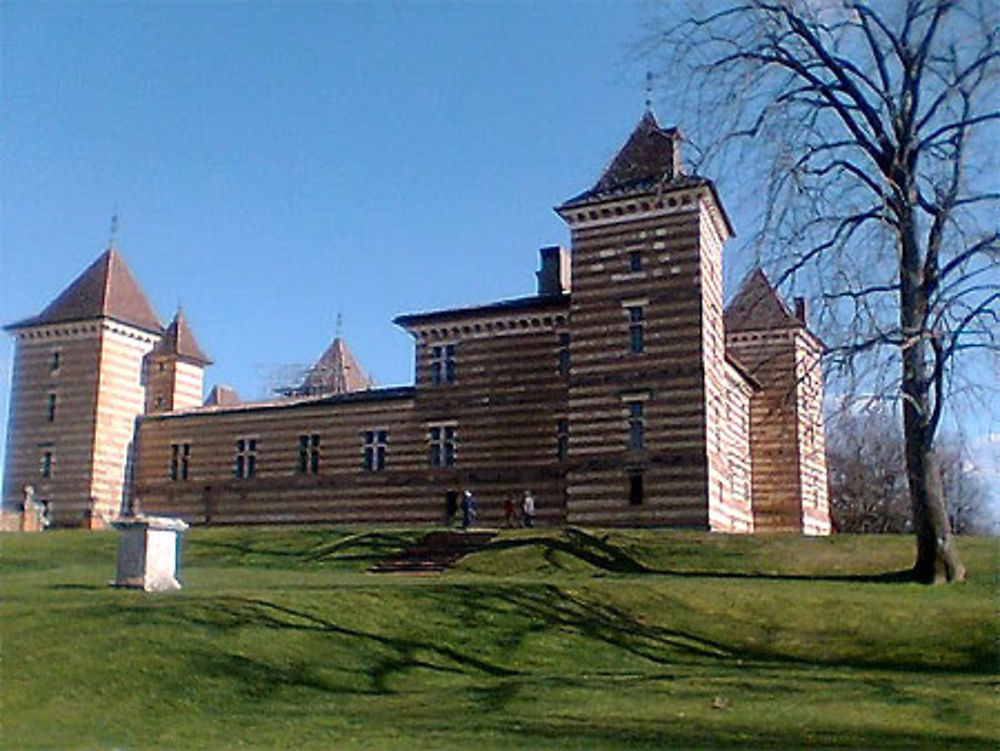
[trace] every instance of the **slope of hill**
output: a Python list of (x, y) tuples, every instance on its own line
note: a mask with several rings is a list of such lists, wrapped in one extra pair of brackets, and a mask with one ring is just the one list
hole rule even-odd
[(365, 574), (369, 565), (414, 543), (423, 530), (353, 531), (310, 528), (193, 529), (185, 541), (181, 592), (152, 594), (110, 589), (116, 546), (114, 533), (57, 532), (3, 537), (1, 554), (2, 744), (6, 748), (272, 748), (403, 749), (924, 748), (994, 748), (997, 736), (997, 540), (962, 539), (972, 579), (960, 586), (930, 588), (899, 581), (895, 573), (910, 564), (913, 542), (906, 537), (740, 537), (664, 531), (527, 530), (507, 532), (439, 577), (408, 577)]

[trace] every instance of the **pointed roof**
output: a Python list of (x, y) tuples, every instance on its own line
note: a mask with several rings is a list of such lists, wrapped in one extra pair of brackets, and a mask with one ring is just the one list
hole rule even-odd
[(338, 336), (309, 371), (297, 392), (301, 394), (339, 394), (370, 389), (374, 384), (373, 380), (362, 370), (342, 338)]
[(38, 315), (6, 326), (9, 330), (56, 323), (87, 320), (98, 318), (109, 318), (158, 334), (163, 331), (162, 325), (144, 293), (128, 268), (121, 254), (113, 247), (108, 249), (84, 271), (51, 303)]
[(242, 402), (236, 390), (228, 385), (220, 384), (214, 385), (204, 403), (204, 406), (216, 406), (229, 407), (241, 404)]
[(800, 327), (805, 327), (788, 309), (763, 271), (758, 267), (751, 271), (743, 281), (738, 292), (726, 308), (724, 315), (724, 325), (727, 332), (749, 331)]
[(152, 351), (151, 355), (170, 355), (203, 366), (212, 364), (212, 360), (206, 356), (197, 343), (182, 311), (178, 310), (163, 336)]
[(647, 110), (625, 144), (612, 161), (593, 188), (594, 192), (606, 192), (627, 187), (639, 182), (650, 182), (674, 177), (679, 171), (679, 133), (675, 128), (661, 129), (652, 112)]
[(680, 161), (680, 132), (675, 128), (664, 129), (660, 127), (651, 111), (647, 110), (626, 142), (591, 189), (567, 201), (566, 205), (632, 192), (647, 192), (657, 184), (684, 178)]

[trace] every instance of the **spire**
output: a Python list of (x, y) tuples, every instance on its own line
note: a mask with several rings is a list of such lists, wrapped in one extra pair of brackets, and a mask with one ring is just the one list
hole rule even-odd
[(651, 114), (652, 114), (652, 101), (653, 79), (653, 75), (651, 71), (647, 71), (645, 78), (645, 112)]
[(110, 223), (110, 228), (108, 244), (108, 250), (118, 250), (119, 216), (116, 210), (112, 215)]
[(146, 296), (128, 268), (121, 254), (114, 247), (110, 247), (86, 269), (51, 303), (39, 315), (8, 325), (8, 330), (64, 322), (109, 318), (158, 334), (163, 331), (163, 327)]

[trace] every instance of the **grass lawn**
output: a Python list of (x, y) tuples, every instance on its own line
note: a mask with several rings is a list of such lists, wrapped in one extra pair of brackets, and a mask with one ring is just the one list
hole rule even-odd
[(910, 537), (742, 537), (668, 531), (527, 530), (508, 532), (446, 574), (420, 577), (366, 574), (369, 564), (420, 537), (421, 530), (368, 531), (304, 528), (195, 529), (185, 537), (181, 592), (149, 594), (107, 588), (115, 566), (116, 533), (56, 532), (0, 538), (0, 645), (0, 745), (5, 748), (106, 749), (262, 748), (317, 749), (698, 749), (753, 748), (992, 749), (999, 735), (997, 594), (998, 540), (962, 538), (960, 548), (973, 577), (964, 585), (931, 588), (895, 580), (892, 574), (910, 565), (914, 546)]

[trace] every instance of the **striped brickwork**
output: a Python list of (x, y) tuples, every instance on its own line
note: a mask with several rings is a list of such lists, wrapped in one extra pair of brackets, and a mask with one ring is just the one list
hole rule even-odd
[[(7, 445), (4, 491), (4, 509), (12, 509), (22, 502), (24, 485), (33, 485), (37, 499), (50, 502), (52, 522), (59, 525), (101, 524), (118, 514), (124, 492), (135, 418), (142, 412), (143, 394), (139, 376), (142, 358), (153, 346), (156, 336), (140, 329), (104, 320), (38, 326), (15, 331), (16, 345)], [(50, 478), (42, 477), (44, 454), (51, 453)], [(55, 407), (50, 421), (50, 396), (55, 395)], [(52, 367), (58, 351), (58, 367)]]
[(821, 363), (821, 344), (805, 330), (800, 330), (795, 338), (797, 379), (798, 462), (800, 473), (802, 520), (802, 532), (812, 535), (828, 535), (831, 531), (831, 520), (829, 504), (823, 413), (823, 377)]
[(203, 382), (204, 368), (199, 364), (189, 363), (172, 356), (154, 355), (148, 358), (146, 366), (146, 397), (145, 412), (150, 413), (183, 410), (199, 407), (203, 404)]
[[(568, 485), (568, 520), (573, 523), (708, 527), (709, 452), (706, 433), (717, 430), (705, 420), (705, 401), (724, 392), (721, 364), (707, 363), (706, 341), (712, 344), (711, 352), (722, 355), (720, 259), (706, 260), (702, 253), (718, 255), (723, 231), (714, 215), (709, 190), (697, 187), (562, 211), (573, 236), (571, 332), (572, 339), (569, 408), (572, 433)], [(644, 446), (629, 448), (629, 403), (643, 402)], [(640, 353), (631, 352), (628, 308), (642, 307), (644, 348)], [(642, 474), (642, 500), (633, 497), (632, 476)], [(641, 254), (641, 270), (631, 272), (632, 252)], [(708, 272), (707, 306), (701, 279)]]
[(127, 498), (132, 473), (133, 441), (136, 418), (143, 413), (145, 396), (141, 375), (144, 358), (156, 343), (157, 337), (145, 331), (113, 321), (106, 320), (101, 323), (102, 334), (93, 454), (94, 458), (91, 486), (95, 526), (118, 516)]
[[(609, 526), (678, 526), (738, 533), (777, 530), (829, 533), (819, 344), (804, 326), (804, 308), (794, 319), (761, 271), (755, 273), (723, 311), (722, 247), (732, 232), (711, 182), (682, 172), (679, 132), (660, 128), (649, 111), (594, 187), (556, 209), (572, 231), (571, 275), (558, 248), (543, 249), (538, 295), (471, 308), (406, 315), (395, 320), (415, 338), (415, 386), (366, 390), (367, 381), (305, 383), (277, 402), (202, 406), (202, 368), (210, 363), (180, 312), (164, 331), (117, 251), (109, 250), (37, 317), (10, 326), (17, 339), (10, 417), (3, 519), (16, 511), (24, 484), (34, 485), (37, 499), (51, 502), (56, 523), (100, 525), (127, 504), (146, 513), (179, 516), (193, 523), (438, 524), (444, 517), (447, 500), (470, 488), (478, 498), (481, 523), (500, 524), (504, 502), (531, 490), (540, 522)], [(361, 373), (338, 337), (326, 356)], [(46, 452), (51, 458), (48, 478), (40, 477)]]
[[(815, 466), (821, 456), (815, 448), (822, 445), (822, 425), (815, 419), (821, 402), (817, 400), (811, 409), (815, 447), (810, 450), (810, 467), (803, 467), (803, 454), (798, 441), (806, 426), (800, 418), (799, 408), (805, 389), (802, 377), (806, 358), (800, 349), (811, 336), (799, 328), (791, 327), (772, 331), (753, 331), (734, 333), (727, 337), (729, 348), (746, 366), (762, 386), (751, 400), (750, 421), (754, 526), (756, 531), (801, 531), (806, 527), (803, 516), (803, 476), (810, 476), (810, 486), (817, 495), (816, 509), (825, 508), (825, 474)], [(824, 491), (816, 489), (822, 473)], [(823, 526), (817, 522), (812, 527), (819, 532)]]

